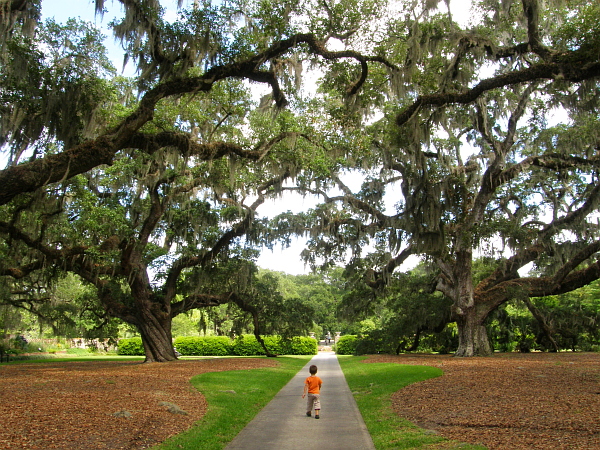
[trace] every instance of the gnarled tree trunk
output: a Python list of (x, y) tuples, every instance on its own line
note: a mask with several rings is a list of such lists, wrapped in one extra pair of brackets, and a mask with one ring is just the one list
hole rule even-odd
[(464, 249), (456, 252), (456, 259), (453, 265), (445, 268), (451, 279), (450, 288), (444, 291), (453, 299), (452, 315), (457, 324), (459, 339), (459, 345), (455, 355), (460, 357), (487, 356), (492, 355), (492, 348), (490, 344), (485, 325), (488, 316), (491, 311), (490, 307), (480, 297), (476, 296), (472, 276), (472, 247), (467, 239)]
[(459, 341), (459, 346), (454, 356), (466, 357), (479, 356), (489, 356), (493, 353), (485, 325), (486, 313), (483, 317), (474, 306), (463, 310), (455, 316), (458, 329)]
[(145, 362), (162, 362), (177, 360), (173, 346), (172, 339), (171, 325), (172, 320), (169, 314), (162, 311), (158, 311), (150, 305), (145, 304), (139, 311), (139, 319), (136, 324), (141, 336), (145, 352)]

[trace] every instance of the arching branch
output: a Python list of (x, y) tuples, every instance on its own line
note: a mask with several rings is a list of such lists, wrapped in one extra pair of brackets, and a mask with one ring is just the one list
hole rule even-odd
[(117, 126), (98, 138), (84, 142), (57, 154), (51, 154), (36, 160), (0, 171), (0, 205), (5, 204), (19, 194), (33, 191), (42, 186), (70, 178), (104, 164), (110, 165), (119, 151), (128, 148), (137, 142), (141, 146), (147, 145), (149, 149), (160, 140), (177, 139), (181, 145), (185, 145), (185, 138), (162, 134), (154, 140), (143, 141), (139, 129), (153, 119), (155, 108), (162, 99), (179, 95), (210, 91), (216, 82), (230, 78), (246, 78), (251, 80), (269, 83), (274, 89), (274, 96), (278, 105), (285, 105), (285, 100), (275, 81), (274, 75), (261, 69), (262, 64), (306, 43), (313, 53), (326, 59), (353, 58), (359, 61), (370, 61), (382, 63), (389, 67), (394, 67), (382, 57), (367, 57), (353, 51), (329, 52), (313, 34), (298, 34), (275, 43), (264, 51), (244, 60), (213, 67), (201, 76), (171, 79), (160, 84), (144, 94), (136, 110), (127, 117)]
[(406, 108), (396, 116), (396, 124), (400, 126), (405, 125), (420, 109), (428, 107), (441, 107), (451, 104), (468, 104), (473, 102), (486, 92), (491, 90), (521, 83), (560, 78), (568, 82), (578, 82), (600, 76), (600, 61), (589, 61), (576, 51), (561, 57), (559, 61), (536, 64), (528, 68), (514, 71), (483, 80), (472, 88), (462, 92), (453, 92), (424, 95), (419, 96), (415, 102)]
[(176, 292), (176, 286), (181, 273), (184, 269), (198, 266), (202, 266), (213, 260), (221, 252), (230, 245), (233, 240), (247, 233), (250, 229), (254, 220), (254, 214), (256, 210), (265, 200), (267, 191), (274, 186), (280, 184), (289, 176), (289, 172), (287, 172), (262, 184), (258, 189), (258, 194), (257, 198), (251, 205), (246, 207), (246, 212), (244, 217), (227, 231), (223, 233), (218, 241), (209, 250), (202, 252), (202, 254), (191, 256), (184, 256), (174, 263), (168, 273), (166, 281), (163, 290), (164, 294), (167, 299), (172, 299)]

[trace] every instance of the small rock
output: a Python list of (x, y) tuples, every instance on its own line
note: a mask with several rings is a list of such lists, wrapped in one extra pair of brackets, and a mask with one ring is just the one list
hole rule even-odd
[(161, 401), (163, 402), (159, 402), (160, 407), (161, 406), (165, 406), (167, 407), (167, 411), (173, 414), (189, 415), (187, 414), (189, 413), (185, 411), (173, 403), (167, 402)]
[(118, 417), (131, 418), (132, 416), (132, 415), (129, 411), (123, 410), (111, 414), (113, 415), (111, 416)]

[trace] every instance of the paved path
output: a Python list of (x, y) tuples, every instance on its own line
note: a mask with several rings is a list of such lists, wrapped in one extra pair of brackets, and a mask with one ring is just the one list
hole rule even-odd
[[(312, 448), (321, 448), (325, 450), (374, 450), (375, 448), (348, 386), (335, 354), (328, 352), (320, 352), (307, 364), (237, 436), (225, 449), (230, 450), (304, 450)], [(323, 381), (321, 392), (321, 412), (320, 419), (306, 416), (306, 400), (301, 398), (305, 378), (310, 375), (308, 369), (312, 363), (318, 366), (318, 375)]]

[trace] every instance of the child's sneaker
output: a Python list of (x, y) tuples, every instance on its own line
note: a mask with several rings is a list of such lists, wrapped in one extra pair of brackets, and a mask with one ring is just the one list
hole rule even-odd
[(317, 413), (315, 416), (315, 419), (319, 419), (320, 417)]
[(306, 415), (309, 417), (311, 417), (311, 412), (307, 412)]

